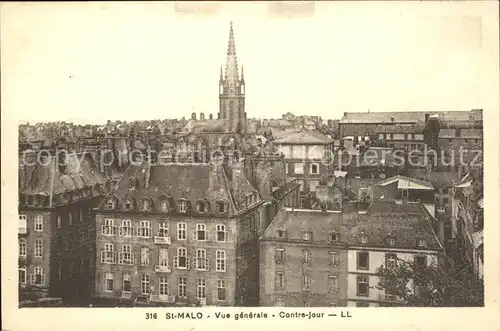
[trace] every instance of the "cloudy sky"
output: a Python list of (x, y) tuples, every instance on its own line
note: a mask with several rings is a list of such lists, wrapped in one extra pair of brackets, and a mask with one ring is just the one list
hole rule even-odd
[(417, 2), (406, 3), (352, 2), (318, 3), (292, 7), (272, 7), (265, 3), (200, 4), (148, 3), (34, 3), (2, 5), (2, 107), (19, 120), (69, 120), (100, 123), (110, 119), (133, 120), (190, 116), (191, 112), (218, 113), (218, 82), (220, 65), (225, 64), (229, 24), (233, 20), (238, 61), (244, 65), (247, 88), (246, 107), (249, 117), (276, 118), (287, 112), (339, 119), (345, 111), (437, 110), (451, 109), (495, 108), (491, 90), (498, 85), (498, 4), (494, 2)]

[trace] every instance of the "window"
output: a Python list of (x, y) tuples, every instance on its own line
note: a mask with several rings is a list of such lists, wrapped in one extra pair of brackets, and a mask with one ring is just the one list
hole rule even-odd
[(119, 254), (119, 264), (128, 265), (132, 265), (133, 263), (133, 258), (131, 250), (131, 245), (122, 245), (122, 249), (120, 253)]
[(131, 292), (131, 275), (129, 274), (124, 274), (123, 277), (123, 287), (122, 291), (125, 292)]
[(226, 252), (223, 250), (217, 250), (216, 253), (216, 271), (225, 272), (226, 270)]
[(42, 267), (35, 267), (34, 270), (34, 274), (31, 275), (31, 282), (29, 282), (33, 285), (41, 286), (45, 285), (45, 278), (44, 271)]
[(114, 225), (114, 220), (112, 219), (106, 219), (104, 220), (104, 224), (102, 227), (102, 235), (107, 236), (112, 236), (116, 235), (116, 228)]
[(223, 201), (217, 201), (216, 204), (216, 209), (218, 213), (225, 213), (225, 202)]
[(129, 178), (128, 183), (129, 189), (135, 189), (136, 187), (136, 179), (134, 178)]
[(22, 229), (23, 232), (21, 233), (26, 233), (27, 229), (27, 216), (25, 215), (19, 215), (18, 224), (20, 230)]
[(119, 230), (119, 234), (122, 236), (128, 237), (132, 236), (133, 232), (131, 222), (131, 220), (122, 220), (122, 222), (121, 226)]
[(304, 262), (302, 263), (309, 264), (311, 260), (311, 252), (308, 250), (303, 250), (303, 256), (302, 260)]
[(178, 223), (177, 226), (177, 239), (180, 240), (186, 240), (186, 227), (187, 227), (186, 223)]
[(418, 239), (417, 242), (417, 246), (420, 247), (426, 247), (426, 240), (424, 239)]
[(334, 231), (330, 231), (332, 232), (329, 232), (328, 237), (328, 241), (334, 243), (334, 242), (338, 242), (339, 240), (339, 236), (338, 232)]
[(426, 256), (415, 256), (414, 260), (416, 268), (422, 269), (426, 267), (427, 265), (427, 260)]
[(60, 215), (58, 215), (57, 218), (57, 228), (61, 228), (62, 224), (62, 219)]
[(369, 281), (368, 276), (357, 276), (357, 296), (368, 296), (369, 294)]
[(283, 272), (276, 272), (275, 285), (277, 289), (284, 289), (285, 285), (285, 281), (284, 274)]
[(337, 303), (335, 302), (329, 302), (329, 306), (332, 307), (337, 307)]
[(198, 299), (202, 299), (206, 298), (206, 280), (204, 279), (198, 279), (197, 282), (197, 297)]
[(226, 230), (226, 226), (221, 224), (217, 225), (216, 226), (216, 240), (219, 242), (227, 242), (228, 240), (228, 233)]
[(20, 241), (19, 239), (19, 256), (22, 257), (26, 257), (27, 253), (27, 243), (25, 239), (21, 239)]
[(311, 174), (319, 174), (319, 168), (318, 164), (313, 163), (313, 164), (310, 165), (310, 170)]
[(275, 300), (275, 306), (282, 307), (286, 306), (284, 304), (284, 299), (281, 297), (276, 297)]
[(185, 269), (188, 267), (188, 263), (187, 252), (186, 248), (180, 247), (177, 250), (177, 255), (175, 258), (174, 263), (175, 263), (177, 268)]
[(70, 212), (68, 214), (68, 224), (71, 225), (73, 224), (73, 214), (74, 213)]
[(338, 252), (330, 251), (329, 254), (329, 261), (330, 265), (335, 266), (339, 264), (338, 256)]
[(114, 277), (113, 273), (106, 273), (105, 276), (105, 291), (107, 292), (111, 292), (114, 290), (114, 286), (113, 281), (114, 281), (113, 277)]
[(362, 244), (366, 244), (368, 240), (368, 236), (364, 234), (360, 235), (360, 241)]
[(168, 224), (165, 222), (162, 221), (158, 223), (159, 230), (158, 233), (159, 238), (160, 237), (168, 237), (169, 233)]
[(468, 139), (464, 139), (464, 142), (467, 143), (468, 143)]
[(356, 307), (369, 307), (369, 303), (367, 302), (356, 302)]
[(187, 296), (187, 290), (186, 285), (187, 287), (187, 278), (185, 277), (182, 277), (178, 278), (178, 291), (177, 295), (181, 298), (186, 298)]
[(289, 172), (289, 167), (288, 163), (285, 163), (285, 174), (288, 174)]
[(395, 238), (393, 237), (388, 237), (387, 240), (387, 244), (390, 246), (395, 246)]
[(161, 248), (159, 251), (159, 266), (167, 267), (169, 265), (168, 254), (168, 249), (166, 248)]
[(150, 251), (149, 247), (144, 246), (142, 247), (141, 248), (141, 259), (140, 264), (144, 266), (145, 266), (149, 265), (150, 257)]
[(186, 213), (187, 209), (187, 202), (186, 200), (183, 200), (179, 201), (179, 212), (184, 213)]
[(202, 201), (198, 202), (198, 212), (201, 213), (205, 213), (207, 210), (207, 203), (205, 201)]
[(217, 300), (220, 301), (225, 301), (226, 299), (226, 281), (221, 279), (217, 280)]
[(149, 294), (150, 289), (149, 282), (150, 284), (150, 279), (149, 275), (145, 274), (144, 274), (142, 275), (141, 276), (141, 294), (145, 295)]
[(387, 269), (393, 269), (396, 267), (397, 263), (397, 255), (395, 254), (386, 254), (385, 259), (385, 264)]
[(43, 255), (43, 241), (40, 239), (36, 239), (35, 242), (35, 251), (34, 256), (37, 258), (41, 258)]
[(152, 230), (150, 226), (150, 222), (148, 221), (140, 221), (140, 226), (137, 233), (138, 237), (147, 238), (151, 238), (152, 234)]
[(304, 164), (302, 163), (294, 163), (294, 173), (297, 174), (303, 174), (304, 172)]
[(146, 199), (142, 200), (142, 202), (141, 207), (142, 211), (149, 211), (150, 207), (150, 204), (148, 199)]
[(302, 239), (307, 241), (311, 241), (312, 239), (312, 231), (308, 230), (304, 230), (303, 233)]
[(202, 241), (206, 241), (206, 225), (204, 224), (196, 224), (196, 229), (197, 230), (193, 231), (193, 239), (196, 240)]
[[(304, 192), (304, 180), (302, 179), (297, 179), (297, 183), (301, 186), (299, 186), (299, 190), (300, 192)], [(301, 206), (303, 203), (302, 197), (301, 196)]]
[(201, 270), (207, 270), (208, 268), (208, 259), (205, 257), (207, 256), (206, 251), (205, 249), (197, 249), (196, 252), (196, 269)]
[(303, 277), (303, 290), (310, 290), (310, 276), (308, 274), (304, 274)]
[(281, 230), (277, 230), (277, 237), (280, 238), (285, 238), (285, 232), (286, 234), (285, 230), (279, 229)]
[(369, 268), (369, 253), (367, 252), (357, 252), (357, 269), (361, 269), (368, 270)]
[(329, 292), (336, 292), (338, 290), (337, 279), (338, 281), (337, 276), (333, 275), (330, 275), (328, 279), (328, 286)]
[(43, 230), (43, 216), (39, 215), (38, 214), (35, 218), (35, 231), (40, 232), (44, 231)]
[(166, 200), (162, 200), (160, 203), (160, 207), (161, 211), (167, 212), (168, 210), (168, 201)]
[(115, 209), (115, 199), (113, 198), (108, 198), (106, 201), (105, 208), (108, 209)]
[(115, 257), (114, 249), (114, 245), (108, 243), (104, 245), (104, 250), (105, 251), (101, 252), (101, 263), (106, 263), (111, 264), (116, 262)]
[(160, 276), (159, 279), (159, 294), (162, 295), (169, 295), (168, 282), (168, 278), (165, 276)]
[(22, 284), (26, 284), (27, 282), (27, 272), (26, 268), (19, 268), (19, 283)]
[(125, 210), (130, 210), (134, 207), (133, 206), (132, 200), (128, 199), (125, 202)]
[(285, 260), (285, 252), (283, 248), (277, 248), (276, 251), (276, 263), (283, 264)]
[(404, 189), (402, 190), (401, 191), (401, 197), (404, 199), (408, 198), (408, 190)]

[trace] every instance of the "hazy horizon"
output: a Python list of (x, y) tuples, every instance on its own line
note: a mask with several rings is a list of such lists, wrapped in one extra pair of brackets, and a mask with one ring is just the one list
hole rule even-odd
[[(248, 118), (278, 118), (288, 112), (298, 115), (315, 115), (327, 119), (340, 119), (344, 112), (423, 111), (489, 109), (490, 91), (479, 86), (496, 84), (496, 74), (490, 66), (498, 60), (495, 37), (492, 28), (496, 21), (487, 15), (489, 7), (480, 3), (431, 3), (433, 10), (424, 16), (422, 7), (431, 4), (420, 2), (349, 2), (315, 3), (314, 14), (288, 19), (269, 14), (268, 3), (217, 3), (205, 14), (175, 12), (174, 3), (103, 2), (99, 3), (35, 3), (15, 4), (24, 9), (2, 20), (2, 82), (6, 109), (23, 122), (62, 121), (86, 124), (103, 124), (109, 119), (130, 121), (190, 117), (192, 112), (218, 115), (218, 86), (220, 67), (225, 65), (229, 27), (229, 21), (233, 22), (238, 63), (244, 65), (246, 86), (246, 110)], [(4, 11), (14, 6), (2, 4)], [(414, 10), (416, 5), (421, 9), (417, 14)], [(193, 3), (189, 7), (204, 5)]]

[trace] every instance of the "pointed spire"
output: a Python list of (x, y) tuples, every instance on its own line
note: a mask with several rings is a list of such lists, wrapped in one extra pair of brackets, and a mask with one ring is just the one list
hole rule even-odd
[(228, 41), (227, 60), (225, 75), (225, 78), (231, 81), (237, 81), (239, 78), (235, 44), (233, 26), (232, 21), (230, 24), (229, 39)]
[(224, 82), (223, 81), (223, 73), (222, 64), (220, 67), (220, 83)]
[(241, 73), (241, 81), (244, 82), (244, 68), (242, 64)]

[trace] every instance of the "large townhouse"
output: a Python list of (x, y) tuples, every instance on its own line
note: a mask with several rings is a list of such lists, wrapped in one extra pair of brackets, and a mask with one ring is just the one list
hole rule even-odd
[(94, 292), (97, 304), (113, 304), (137, 301), (148, 304), (209, 305), (233, 306), (255, 304), (258, 295), (255, 281), (258, 277), (258, 251), (255, 244), (261, 221), (262, 202), (258, 193), (247, 180), (241, 163), (229, 165), (224, 162), (198, 163), (175, 163), (156, 165), (145, 163), (132, 165), (98, 208), (96, 220), (97, 242), (97, 255), (96, 280)]
[(424, 206), (420, 203), (410, 204), (399, 204), (394, 201), (372, 201), (368, 208), (356, 208), (359, 210), (343, 213), (343, 232), (346, 233), (348, 245), (347, 260), (348, 283), (347, 296), (347, 306), (366, 307), (395, 306), (405, 304), (400, 298), (377, 288), (380, 280), (378, 273), (380, 267), (391, 268), (398, 264), (398, 259), (414, 262), (418, 266), (426, 266), (438, 263), (438, 257), (443, 253), (443, 249), (431, 226), (431, 217)]
[(100, 202), (109, 188), (109, 180), (100, 173), (90, 154), (65, 154), (61, 151), (57, 156), (49, 151), (25, 152), (20, 165), (21, 186), (19, 196), (19, 269), (20, 301), (35, 297), (61, 297), (67, 304), (86, 304), (93, 283), (94, 245), (95, 240), (94, 223), (95, 215), (93, 210)]

